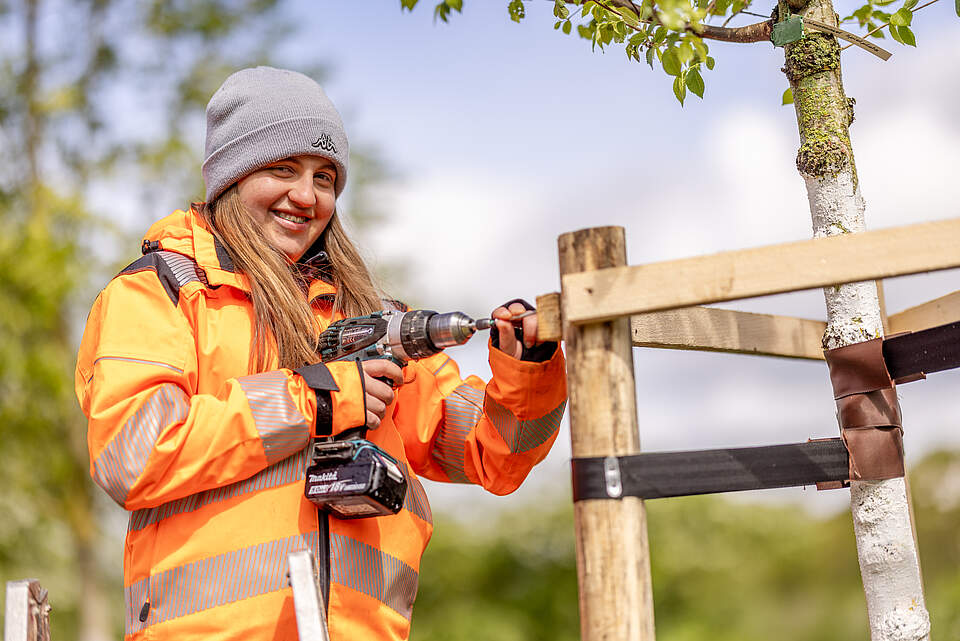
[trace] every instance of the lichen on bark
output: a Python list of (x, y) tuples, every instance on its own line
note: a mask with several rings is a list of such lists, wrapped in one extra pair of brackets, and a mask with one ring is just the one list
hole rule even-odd
[(851, 120), (850, 104), (838, 82), (834, 80), (839, 70), (839, 48), (834, 36), (812, 33), (786, 48), (784, 71), (788, 77), (794, 91), (795, 105), (801, 141), (796, 160), (797, 169), (805, 176), (812, 177), (835, 175), (852, 164), (848, 127)]
[(832, 71), (838, 69), (840, 65), (840, 50), (838, 44), (833, 36), (819, 33), (809, 33), (789, 48), (785, 57), (785, 64), (783, 71), (791, 82), (797, 82), (813, 74), (826, 71)]
[(846, 145), (831, 137), (824, 135), (809, 136), (798, 150), (796, 158), (796, 165), (801, 174), (809, 176), (821, 176), (829, 174), (836, 174), (848, 164), (848, 151)]

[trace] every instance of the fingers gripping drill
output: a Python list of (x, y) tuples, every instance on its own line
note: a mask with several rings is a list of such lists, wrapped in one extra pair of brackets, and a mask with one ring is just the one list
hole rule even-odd
[[(305, 496), (319, 507), (340, 518), (358, 518), (394, 514), (402, 507), (406, 492), (406, 479), (397, 460), (366, 439), (353, 437), (344, 439), (314, 439), (311, 444), (306, 480)], [(461, 312), (439, 313), (429, 310), (385, 311), (334, 322), (319, 336), (318, 346), (322, 361), (388, 359), (402, 367), (409, 361), (438, 353), (447, 347), (466, 343), (476, 331), (492, 328), (493, 319), (474, 320)]]

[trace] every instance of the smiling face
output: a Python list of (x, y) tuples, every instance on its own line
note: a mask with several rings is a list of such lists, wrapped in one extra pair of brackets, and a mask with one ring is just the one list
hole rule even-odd
[(263, 230), (268, 242), (283, 253), (293, 262), (297, 261), (325, 229), (334, 212), (336, 196), (335, 191), (336, 169), (332, 161), (318, 156), (297, 156), (275, 162), (244, 177), (237, 184), (238, 195), (241, 202)]

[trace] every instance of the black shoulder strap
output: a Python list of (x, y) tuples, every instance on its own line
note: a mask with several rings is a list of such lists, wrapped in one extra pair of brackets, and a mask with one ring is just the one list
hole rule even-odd
[(135, 261), (122, 270), (118, 275), (129, 274), (147, 270), (151, 270), (155, 272), (162, 286), (174, 305), (178, 303), (180, 289), (189, 282), (198, 281), (207, 285), (206, 275), (193, 259), (176, 252), (147, 248), (145, 240), (144, 247), (147, 251), (144, 256)]

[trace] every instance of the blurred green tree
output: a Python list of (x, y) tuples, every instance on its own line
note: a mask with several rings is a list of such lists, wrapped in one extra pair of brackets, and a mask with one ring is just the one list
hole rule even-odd
[[(145, 227), (149, 221), (202, 196), (198, 154), (203, 141), (203, 109), (209, 96), (229, 73), (248, 64), (270, 63), (276, 36), (292, 29), (274, 0), (183, 0), (130, 3), (107, 0), (0, 0), (0, 218), (4, 230), (0, 237), (0, 465), (0, 512), (0, 579), (37, 576), (52, 592), (54, 638), (90, 640), (118, 637), (122, 612), (119, 597), (120, 541), (115, 539), (124, 515), (89, 482), (84, 420), (73, 396), (73, 370), (79, 333), (94, 293), (118, 268), (138, 255), (138, 241), (123, 231), (125, 226)], [(118, 203), (141, 202), (142, 213), (121, 211)], [(323, 72), (319, 66), (300, 70), (318, 77)]]

